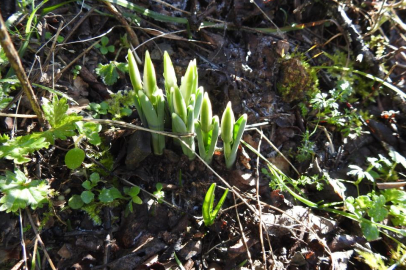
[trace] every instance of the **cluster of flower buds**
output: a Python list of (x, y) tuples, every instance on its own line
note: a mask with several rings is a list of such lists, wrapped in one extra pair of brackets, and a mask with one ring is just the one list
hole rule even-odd
[[(220, 129), (220, 125), (218, 116), (213, 116), (211, 103), (208, 94), (204, 92), (203, 87), (198, 87), (198, 76), (196, 60), (191, 60), (185, 74), (181, 79), (181, 83), (178, 87), (175, 71), (171, 60), (168, 53), (164, 52), (164, 69), (165, 89), (167, 100), (168, 109), (170, 116), (166, 121), (171, 121), (172, 131), (178, 133), (196, 133), (198, 142), (199, 154), (207, 163), (211, 163), (212, 158), (217, 145)], [(162, 90), (158, 88), (156, 81), (155, 70), (148, 52), (146, 52), (144, 67), (144, 75), (142, 80), (132, 52), (129, 50), (128, 55), (130, 78), (136, 94), (135, 106), (144, 125), (152, 130), (163, 131), (165, 122), (165, 102)], [(231, 168), (235, 161), (239, 143), (243, 134), (247, 120), (247, 114), (242, 115), (236, 122), (231, 106), (231, 102), (229, 102), (223, 114), (221, 122), (221, 137), (223, 141), (224, 154), (227, 168)], [(195, 159), (195, 137), (184, 137), (180, 143), (184, 153), (191, 159)], [(152, 143), (155, 154), (161, 155), (165, 146), (165, 141), (163, 135), (153, 133), (152, 136)]]

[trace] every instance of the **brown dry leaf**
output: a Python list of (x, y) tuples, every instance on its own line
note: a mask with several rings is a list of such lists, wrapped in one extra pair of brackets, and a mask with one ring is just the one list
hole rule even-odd
[(89, 93), (88, 90), (89, 84), (84, 81), (80, 76), (77, 76), (73, 82), (73, 87), (74, 85), (73, 91), (74, 92), (69, 94), (73, 97), (77, 97), (80, 96), (87, 97)]
[(241, 149), (241, 154), (239, 156), (239, 160), (240, 162), (245, 168), (250, 170), (251, 168), (251, 166), (249, 162), (251, 161), (251, 159), (248, 155), (244, 148), (242, 146)]
[(60, 250), (56, 253), (64, 259), (68, 259), (72, 257), (72, 253), (71, 250), (72, 248), (70, 244), (65, 244), (59, 249)]
[(286, 159), (287, 158), (285, 158), (281, 156), (278, 156), (274, 157), (268, 158), (268, 162), (269, 161), (285, 174), (288, 175), (290, 171), (290, 165)]
[(244, 141), (253, 147), (253, 148), (258, 149), (258, 145), (259, 143), (253, 139), (253, 137), (249, 134), (244, 134), (243, 139)]

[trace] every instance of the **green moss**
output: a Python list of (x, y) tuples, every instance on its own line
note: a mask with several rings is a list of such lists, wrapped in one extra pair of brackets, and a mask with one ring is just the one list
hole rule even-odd
[(295, 53), (281, 61), (280, 74), (280, 79), (277, 84), (278, 91), (282, 98), (282, 100), (286, 102), (303, 101), (303, 99), (307, 99), (313, 96), (320, 91), (318, 87), (319, 84), (317, 76), (317, 71), (310, 66), (305, 60), (305, 56), (303, 54)]

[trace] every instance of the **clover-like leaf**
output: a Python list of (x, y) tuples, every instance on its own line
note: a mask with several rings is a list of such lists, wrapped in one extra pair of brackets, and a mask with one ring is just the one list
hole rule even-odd
[(101, 45), (105, 47), (106, 47), (109, 42), (109, 41), (108, 37), (104, 36), (101, 38)]
[(385, 207), (386, 200), (384, 196), (382, 195), (374, 195), (373, 198), (373, 202), (368, 211), (368, 215), (376, 222), (380, 222), (384, 220), (388, 215), (388, 211)]
[(81, 165), (85, 158), (85, 153), (82, 149), (78, 148), (74, 148), (70, 150), (69, 150), (65, 156), (65, 162), (66, 166), (70, 169), (75, 169), (79, 167)]
[(100, 52), (104, 55), (108, 53), (108, 49), (105, 47), (100, 47)]
[(100, 192), (99, 196), (99, 200), (104, 203), (109, 203), (113, 201), (114, 199), (112, 195), (110, 194), (110, 190), (108, 189), (104, 189)]
[(82, 208), (84, 204), (83, 200), (82, 200), (80, 195), (74, 195), (69, 199), (68, 203), (69, 207), (71, 207), (73, 209), (78, 209)]
[(86, 180), (86, 181), (82, 183), (82, 187), (83, 187), (88, 190), (91, 190), (93, 187), (92, 181), (91, 183), (89, 180)]
[(379, 231), (376, 225), (371, 222), (363, 221), (360, 223), (362, 231), (367, 240), (367, 241), (371, 241), (375, 240), (379, 238)]
[(93, 184), (97, 184), (100, 180), (100, 176), (99, 173), (94, 172), (94, 174), (93, 172), (90, 176), (90, 180)]
[(100, 201), (104, 203), (109, 203), (114, 201), (115, 199), (124, 198), (121, 194), (119, 190), (116, 188), (115, 187), (108, 189), (104, 188), (100, 193), (99, 198)]
[(108, 52), (114, 52), (115, 50), (115, 49), (114, 45), (111, 45), (107, 47)]
[(97, 68), (95, 70), (96, 74), (98, 74), (102, 79), (105, 84), (110, 86), (116, 83), (119, 77), (119, 75), (117, 69), (117, 65), (118, 63), (114, 61), (111, 61), (107, 64), (99, 64)]
[(80, 134), (81, 134), (85, 135), (89, 142), (92, 144), (97, 146), (97, 145), (101, 144), (101, 139), (99, 135), (100, 130), (101, 132), (102, 127), (99, 123), (85, 122), (79, 121), (75, 123), (75, 124)]
[(140, 188), (138, 186), (134, 186), (132, 187), (126, 191), (126, 194), (130, 196), (131, 197), (139, 196), (138, 195), (140, 191)]
[(393, 203), (399, 203), (406, 204), (406, 192), (402, 190), (394, 189), (388, 189), (381, 191), (382, 195), (384, 195), (386, 200), (386, 201), (390, 201)]
[(88, 190), (87, 191), (83, 191), (80, 196), (82, 200), (85, 204), (87, 204), (93, 201), (95, 196), (94, 193)]

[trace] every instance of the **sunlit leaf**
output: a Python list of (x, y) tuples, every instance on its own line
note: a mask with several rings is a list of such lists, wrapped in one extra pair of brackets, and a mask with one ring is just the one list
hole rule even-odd
[(47, 202), (47, 199), (50, 192), (50, 188), (48, 184), (44, 181), (40, 180), (36, 180), (30, 181), (19, 169), (14, 172), (6, 171), (5, 176), (0, 176), (0, 191), (4, 194), (0, 201), (0, 211), (12, 212), (16, 212), (20, 209), (23, 209), (29, 206), (33, 209), (40, 207)]
[(78, 148), (72, 148), (74, 149), (69, 150), (65, 156), (65, 162), (66, 166), (70, 169), (76, 169), (76, 168), (80, 167), (85, 158), (85, 153), (82, 149)]

